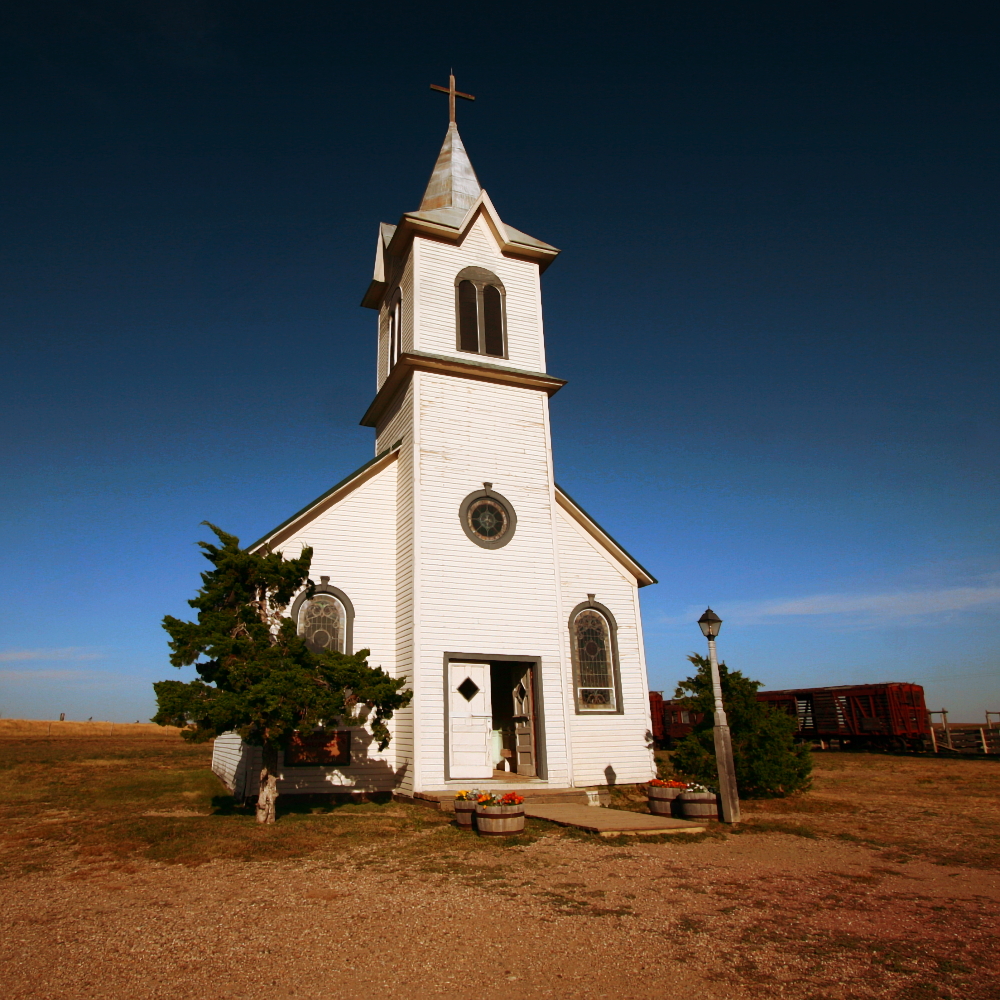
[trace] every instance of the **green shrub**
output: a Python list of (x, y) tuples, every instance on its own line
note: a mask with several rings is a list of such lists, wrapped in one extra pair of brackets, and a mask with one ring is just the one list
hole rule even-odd
[[(756, 698), (756, 693), (761, 684), (729, 669), (722, 662), (719, 666), (723, 701), (731, 734), (737, 783), (741, 798), (782, 796), (807, 788), (811, 782), (812, 758), (809, 746), (795, 743), (796, 720), (786, 712)], [(674, 768), (705, 784), (717, 785), (717, 772), (713, 738), (714, 706), (709, 659), (692, 653), (687, 659), (698, 668), (695, 675), (679, 683), (674, 698), (690, 710), (703, 713), (703, 718), (690, 734), (681, 740), (672, 756)]]

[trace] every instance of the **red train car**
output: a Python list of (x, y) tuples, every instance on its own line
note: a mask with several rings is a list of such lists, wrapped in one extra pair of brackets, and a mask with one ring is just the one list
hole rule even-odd
[(653, 738), (657, 746), (668, 748), (677, 740), (688, 734), (703, 719), (703, 713), (688, 710), (678, 703), (662, 698), (662, 692), (650, 691), (650, 700)]
[(663, 710), (664, 700), (661, 691), (649, 691), (651, 723), (651, 731), (654, 743), (658, 746), (662, 745), (664, 741), (664, 721)]
[(898, 749), (922, 749), (930, 742), (930, 729), (922, 685), (895, 682), (879, 684), (845, 685), (830, 687), (757, 692), (758, 699), (781, 708), (797, 719), (797, 735), (799, 739), (826, 742), (837, 741), (840, 746), (879, 746)]
[[(782, 709), (797, 719), (797, 739), (827, 743), (836, 742), (839, 747), (878, 746), (891, 749), (924, 749), (930, 745), (930, 728), (921, 685), (897, 682), (881, 684), (846, 685), (830, 687), (757, 692), (757, 698)], [(685, 709), (679, 704), (662, 698), (662, 693), (651, 692), (650, 698), (654, 738), (659, 745), (668, 747), (691, 731), (702, 719), (702, 714)]]

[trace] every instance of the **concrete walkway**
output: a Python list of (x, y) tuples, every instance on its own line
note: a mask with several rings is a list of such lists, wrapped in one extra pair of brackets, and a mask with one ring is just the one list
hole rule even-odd
[(640, 813), (574, 804), (535, 804), (527, 800), (524, 806), (525, 816), (546, 820), (560, 825), (577, 827), (606, 837), (624, 835), (698, 834), (705, 831), (706, 827), (694, 822)]

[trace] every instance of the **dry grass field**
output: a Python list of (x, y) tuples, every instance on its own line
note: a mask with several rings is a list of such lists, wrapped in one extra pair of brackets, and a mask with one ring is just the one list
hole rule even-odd
[[(826, 837), (862, 844), (880, 850), (883, 856), (903, 861), (916, 857), (936, 863), (1000, 868), (1000, 762), (997, 758), (830, 752), (816, 753), (813, 786), (807, 794), (768, 800), (744, 801), (741, 806), (747, 832), (782, 832), (806, 838)], [(644, 792), (629, 788), (614, 795), (618, 807), (646, 812)], [(669, 754), (659, 753), (660, 760), (669, 759)]]
[(234, 803), (208, 768), (210, 747), (187, 745), (172, 733), (65, 736), (26, 735), (0, 729), (0, 951), (5, 996), (20, 998), (353, 998), (378, 993), (513, 997), (727, 998), (997, 1000), (995, 960), (1000, 912), (1000, 765), (994, 760), (819, 754), (813, 791), (793, 799), (746, 803), (747, 821), (739, 832), (717, 828), (700, 838), (608, 841), (531, 820), (524, 836), (500, 843), (458, 831), (445, 814), (393, 801), (337, 805), (283, 799), (280, 822), (264, 829)]
[(180, 731), (173, 727), (161, 727), (152, 723), (116, 723), (108, 721), (71, 721), (43, 720), (0, 719), (0, 739), (7, 737), (59, 737), (144, 736), (162, 737), (165, 733), (176, 734)]

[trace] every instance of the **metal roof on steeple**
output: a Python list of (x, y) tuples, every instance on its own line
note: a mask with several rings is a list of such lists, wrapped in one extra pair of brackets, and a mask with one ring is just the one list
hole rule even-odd
[(458, 209), (465, 212), (475, 203), (482, 190), (455, 123), (451, 121), (429, 182), (418, 210), (422, 212), (439, 209)]

